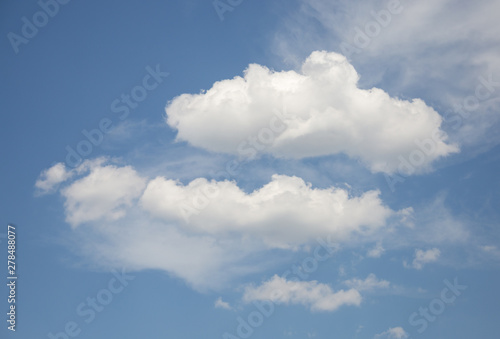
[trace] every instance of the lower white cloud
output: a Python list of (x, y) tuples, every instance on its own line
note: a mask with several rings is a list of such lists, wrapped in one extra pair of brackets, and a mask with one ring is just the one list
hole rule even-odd
[(179, 279), (195, 290), (203, 292), (219, 290), (229, 288), (243, 277), (271, 268), (274, 263), (264, 260), (265, 249), (261, 244), (236, 237), (223, 239), (210, 236), (197, 235), (184, 233), (175, 226), (156, 221), (137, 210), (129, 210), (127, 218), (111, 221), (104, 221), (96, 222), (75, 229), (73, 234), (72, 249), (77, 250), (88, 264), (107, 270), (124, 267), (130, 271), (155, 270), (166, 273), (174, 279)]
[[(148, 178), (130, 166), (119, 165), (108, 159), (100, 158), (85, 162), (79, 167), (56, 177), (67, 178), (56, 185), (62, 185), (59, 191), (63, 198), (67, 222), (72, 226), (75, 239), (73, 249), (81, 251), (92, 264), (108, 268), (127, 267), (131, 270), (156, 269), (183, 280), (196, 290), (217, 290), (228, 287), (246, 276), (271, 269), (294, 251), (308, 251), (318, 238), (327, 239), (341, 248), (365, 248), (370, 244), (383, 244), (388, 249), (443, 244), (450, 236), (417, 238), (420, 233), (428, 233), (417, 218), (416, 226), (407, 228), (405, 220), (400, 220), (402, 213), (394, 211), (385, 205), (377, 191), (370, 191), (353, 195), (349, 190), (332, 187), (316, 188), (297, 177), (275, 175), (270, 182), (248, 193), (231, 181), (209, 181), (201, 177), (185, 184), (164, 177)], [(383, 287), (388, 283), (371, 275), (364, 280), (351, 279), (348, 283), (354, 288), (364, 290)], [(417, 268), (433, 259), (431, 253), (418, 253), (413, 266)], [(183, 210), (186, 206), (197, 211), (186, 218)], [(454, 223), (444, 223), (451, 225), (455, 233), (458, 229)], [(201, 197), (204, 202), (200, 205), (195, 203)], [(330, 301), (339, 300), (343, 293)]]
[(343, 305), (359, 306), (362, 300), (360, 293), (354, 289), (333, 291), (330, 286), (313, 281), (290, 281), (276, 275), (269, 280), (256, 287), (247, 285), (243, 297), (243, 302), (250, 302), (258, 300), (270, 300), (277, 304), (293, 304), (302, 305), (308, 308), (312, 311), (334, 311)]

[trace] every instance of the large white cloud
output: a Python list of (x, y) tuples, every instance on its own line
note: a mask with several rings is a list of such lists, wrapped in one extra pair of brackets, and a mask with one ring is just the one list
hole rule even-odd
[(228, 234), (236, 232), (257, 237), (264, 240), (269, 246), (286, 247), (311, 241), (320, 236), (330, 235), (339, 241), (346, 240), (352, 234), (369, 234), (384, 226), (387, 220), (394, 212), (383, 204), (377, 191), (369, 191), (357, 197), (350, 196), (348, 191), (338, 188), (316, 189), (299, 178), (282, 175), (274, 175), (271, 182), (250, 193), (245, 193), (233, 181), (210, 182), (202, 178), (193, 181), (186, 185), (161, 177), (150, 181), (141, 199), (142, 208), (163, 219), (168, 222), (177, 223), (189, 231), (208, 234)]
[(254, 286), (247, 286), (242, 299), (246, 302), (250, 302), (258, 300), (269, 300), (277, 304), (295, 304), (302, 305), (311, 309), (311, 311), (334, 311), (343, 305), (359, 306), (362, 300), (360, 293), (354, 289), (333, 291), (330, 286), (314, 281), (290, 281), (276, 275), (269, 280), (256, 287)]
[[(275, 175), (270, 182), (250, 193), (246, 193), (232, 181), (208, 181), (201, 177), (185, 185), (177, 181), (159, 177), (148, 179), (130, 166), (118, 165), (106, 157), (93, 160), (85, 161), (82, 165), (70, 171), (58, 167), (43, 172), (41, 178), (46, 178), (46, 173), (57, 172), (57, 178), (66, 178), (60, 191), (63, 198), (67, 221), (75, 230), (80, 250), (96, 264), (112, 268), (127, 266), (130, 270), (153, 269), (162, 270), (182, 279), (197, 290), (217, 289), (240, 277), (267, 269), (275, 261), (262, 260), (262, 256), (274, 248), (306, 250), (318, 237), (328, 238), (335, 243), (347, 243), (361, 239), (369, 239), (375, 234), (381, 232), (396, 213), (383, 203), (377, 191), (369, 191), (354, 197), (346, 190), (333, 187), (321, 189), (314, 188), (297, 177)], [(197, 212), (186, 217), (185, 210)]]
[[(209, 181), (201, 177), (186, 184), (162, 177), (150, 179), (130, 166), (118, 165), (105, 157), (85, 162), (77, 168), (55, 177), (67, 178), (59, 190), (65, 202), (66, 220), (74, 227), (75, 243), (74, 250), (82, 250), (85, 258), (90, 258), (92, 263), (109, 268), (127, 267), (131, 270), (153, 269), (163, 271), (181, 279), (197, 290), (218, 289), (226, 287), (248, 275), (268, 270), (295, 251), (309, 251), (319, 237), (336, 246), (360, 249), (383, 240), (386, 248), (425, 246), (429, 242), (457, 241), (448, 237), (440, 237), (421, 227), (418, 217), (414, 227), (398, 226), (406, 221), (397, 221), (401, 216), (408, 217), (407, 213), (397, 212), (386, 206), (376, 190), (353, 195), (347, 190), (333, 187), (316, 188), (295, 176), (276, 175), (266, 184), (250, 192), (243, 191), (234, 181)], [(364, 280), (352, 279), (344, 283), (359, 290), (368, 290), (385, 287), (388, 283), (371, 275)], [(420, 233), (432, 234), (431, 241), (427, 237), (417, 238)], [(186, 218), (185, 210), (196, 212)], [(447, 223), (457, 231), (455, 223)]]
[(208, 91), (198, 94), (184, 94), (172, 100), (166, 108), (168, 125), (178, 130), (177, 140), (187, 141), (194, 146), (217, 152), (254, 156), (260, 151), (282, 157), (301, 158), (343, 153), (364, 163), (373, 171), (391, 173), (397, 171), (403, 157), (408, 157), (411, 152), (418, 148), (417, 144), (423, 140), (432, 140), (433, 149), (416, 167), (417, 172), (427, 170), (433, 161), (458, 150), (455, 145), (446, 144), (446, 135), (440, 131), (441, 117), (438, 113), (419, 99), (409, 101), (391, 97), (379, 88), (363, 89), (358, 87), (359, 76), (353, 66), (340, 54), (317, 51), (312, 53), (303, 64), (300, 72), (292, 71), (275, 72), (263, 66), (252, 64), (245, 71), (244, 76), (217, 82)]

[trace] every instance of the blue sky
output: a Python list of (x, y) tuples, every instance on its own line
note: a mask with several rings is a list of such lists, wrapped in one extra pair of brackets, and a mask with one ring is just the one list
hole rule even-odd
[[(494, 337), (497, 331), (500, 248), (499, 240), (500, 84), (498, 1), (483, 0), (472, 3), (459, 0), (350, 2), (346, 0), (243, 1), (87, 2), (43, 0), (23, 2), (4, 1), (0, 6), (1, 56), (2, 142), (0, 224), (0, 246), (7, 274), (7, 225), (16, 225), (17, 248), (16, 331), (7, 330), (6, 314), (0, 332), (2, 338), (367, 338), (447, 338)], [(7, 314), (9, 286), (0, 286), (0, 308)]]

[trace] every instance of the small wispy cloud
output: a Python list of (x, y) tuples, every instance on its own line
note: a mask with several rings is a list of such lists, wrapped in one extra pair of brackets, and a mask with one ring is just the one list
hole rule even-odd
[(43, 195), (48, 194), (53, 192), (57, 189), (59, 185), (69, 179), (74, 175), (74, 171), (68, 171), (64, 163), (58, 163), (43, 171), (40, 175), (35, 184), (36, 191), (35, 192), (36, 195)]
[(416, 250), (414, 259), (411, 264), (408, 264), (405, 260), (403, 263), (406, 268), (413, 268), (419, 270), (421, 270), (424, 266), (424, 265), (429, 263), (436, 262), (440, 256), (441, 253), (439, 249), (435, 248), (426, 251), (419, 249)]
[(228, 302), (223, 301), (221, 297), (220, 297), (215, 301), (214, 306), (216, 308), (224, 309), (228, 310), (231, 310), (232, 308)]
[(409, 336), (407, 332), (401, 327), (395, 327), (374, 336), (374, 339), (405, 339), (409, 338)]
[(377, 278), (375, 274), (370, 273), (367, 278), (363, 280), (354, 278), (349, 280), (344, 281), (344, 284), (349, 287), (355, 289), (359, 291), (369, 291), (371, 290), (390, 287), (390, 282), (386, 280), (381, 280)]
[(278, 304), (296, 304), (306, 306), (312, 311), (334, 311), (344, 305), (352, 305), (359, 306), (361, 302), (362, 298), (356, 289), (333, 291), (330, 286), (314, 281), (289, 281), (276, 275), (269, 280), (257, 287), (253, 286), (248, 286), (245, 290), (243, 298), (244, 302), (250, 302), (258, 300), (270, 300)]
[(367, 252), (367, 256), (373, 258), (379, 258), (385, 251), (385, 250), (380, 242), (378, 242), (375, 247), (370, 250)]

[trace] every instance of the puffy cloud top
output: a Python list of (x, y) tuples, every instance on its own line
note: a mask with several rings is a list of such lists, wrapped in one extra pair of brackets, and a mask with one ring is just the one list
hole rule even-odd
[(285, 247), (309, 241), (324, 235), (331, 235), (340, 240), (345, 240), (354, 233), (369, 233), (385, 225), (387, 220), (394, 212), (383, 204), (377, 191), (369, 191), (358, 197), (351, 197), (346, 190), (337, 188), (316, 189), (299, 178), (282, 175), (274, 175), (271, 182), (250, 193), (245, 193), (233, 181), (210, 182), (203, 178), (196, 179), (187, 185), (161, 177), (151, 180), (141, 198), (142, 208), (167, 221), (177, 223), (187, 230), (209, 234), (220, 234), (236, 232), (257, 236), (263, 239), (271, 246)]

